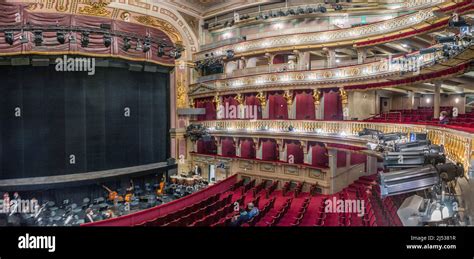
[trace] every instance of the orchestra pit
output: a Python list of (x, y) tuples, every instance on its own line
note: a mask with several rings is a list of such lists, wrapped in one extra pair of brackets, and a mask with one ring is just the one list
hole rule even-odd
[(0, 226), (74, 226), (82, 228), (106, 226), (167, 227), (340, 227), (469, 226), (474, 224), (474, 166), (474, 95), (473, 46), (474, 3), (466, 0), (367, 1), (363, 0), (140, 0), (68, 0), (0, 1), (0, 185), (1, 201)]

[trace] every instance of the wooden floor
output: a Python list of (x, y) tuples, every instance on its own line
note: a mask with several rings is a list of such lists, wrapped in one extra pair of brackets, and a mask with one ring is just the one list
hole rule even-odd
[(116, 178), (143, 172), (148, 172), (152, 170), (160, 169), (173, 168), (174, 165), (169, 166), (166, 162), (149, 164), (138, 166), (107, 170), (73, 174), (41, 177), (21, 178), (0, 180), (0, 190), (13, 189), (23, 187), (20, 189), (30, 189), (42, 186), (67, 186), (73, 184), (96, 181), (100, 180), (104, 181), (108, 179)]

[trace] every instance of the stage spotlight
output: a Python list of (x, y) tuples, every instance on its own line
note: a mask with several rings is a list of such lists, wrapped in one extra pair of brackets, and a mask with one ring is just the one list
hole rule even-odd
[(175, 59), (179, 59), (181, 56), (181, 51), (175, 48), (171, 50), (169, 54), (169, 56)]
[(235, 54), (236, 53), (232, 50), (230, 49), (226, 51), (226, 57), (229, 59), (233, 58)]
[(23, 44), (28, 43), (28, 39), (25, 33), (21, 32), (23, 33), (20, 35), (20, 42)]
[(300, 7), (298, 7), (297, 10), (297, 14), (304, 14), (304, 9)]
[(14, 37), (13, 32), (9, 31), (8, 32), (6, 31), (5, 30), (4, 35), (6, 43), (10, 44), (8, 45), (13, 45), (14, 41)]
[(295, 11), (293, 9), (289, 9), (288, 12), (290, 15), (295, 15)]
[(34, 33), (34, 42), (36, 46), (41, 46), (43, 41), (43, 32), (40, 30), (36, 30), (32, 33)]
[(165, 52), (164, 47), (164, 45), (160, 44), (158, 47), (157, 55), (158, 57), (162, 57), (163, 56)]
[(137, 40), (136, 49), (138, 51), (142, 51), (143, 50), (143, 46), (140, 39)]
[(76, 39), (74, 35), (71, 33), (69, 36), (69, 42), (72, 43), (76, 43)]
[(447, 36), (443, 37), (438, 37), (437, 39), (438, 43), (451, 43), (456, 42), (456, 37), (454, 36)]
[(284, 17), (282, 16), (286, 16), (286, 13), (281, 10), (279, 10), (278, 13), (278, 15)]
[(151, 48), (151, 39), (150, 37), (146, 37), (144, 41), (143, 48), (143, 52), (148, 52)]
[(439, 50), (436, 48), (424, 48), (426, 49), (421, 49), (419, 52), (421, 55), (434, 53)]
[(336, 11), (339, 11), (343, 9), (343, 8), (340, 4), (336, 4), (334, 8)]
[(60, 44), (64, 44), (66, 39), (65, 34), (66, 33), (62, 32), (58, 31), (57, 34), (57, 40)]
[(123, 39), (124, 43), (122, 48), (124, 51), (128, 51), (131, 47), (130, 38), (126, 37), (124, 38)]
[(322, 13), (326, 13), (327, 11), (326, 7), (322, 6), (319, 6), (319, 11)]
[(306, 9), (306, 13), (311, 14), (315, 11), (314, 10), (312, 7), (307, 7)]
[(108, 48), (109, 47), (111, 46), (112, 40), (111, 36), (108, 34), (104, 34), (103, 39), (104, 42), (104, 46)]
[(81, 37), (81, 47), (86, 48), (84, 47), (88, 47), (90, 41), (89, 36), (89, 32), (82, 32)]

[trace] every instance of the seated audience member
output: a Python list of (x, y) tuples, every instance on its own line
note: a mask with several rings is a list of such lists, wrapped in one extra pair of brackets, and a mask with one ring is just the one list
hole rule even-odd
[(439, 118), (440, 122), (438, 123), (445, 125), (449, 123), (449, 119), (448, 118), (447, 113), (446, 111), (442, 111), (440, 114)]
[(249, 220), (258, 215), (259, 213), (259, 209), (256, 207), (255, 207), (253, 203), (249, 203), (247, 207), (248, 213), (248, 220)]
[(84, 219), (85, 223), (89, 223), (94, 222), (94, 217), (93, 219), (94, 215), (93, 210), (90, 208), (89, 207), (86, 211), (86, 214)]

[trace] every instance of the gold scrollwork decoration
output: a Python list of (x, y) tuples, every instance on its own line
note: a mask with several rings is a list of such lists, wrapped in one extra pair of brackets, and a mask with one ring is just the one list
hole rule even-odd
[(110, 15), (111, 13), (110, 11), (106, 9), (106, 7), (108, 4), (109, 3), (99, 2), (91, 2), (86, 5), (88, 6), (80, 7), (79, 10), (79, 14), (83, 14), (88, 15), (105, 17)]

